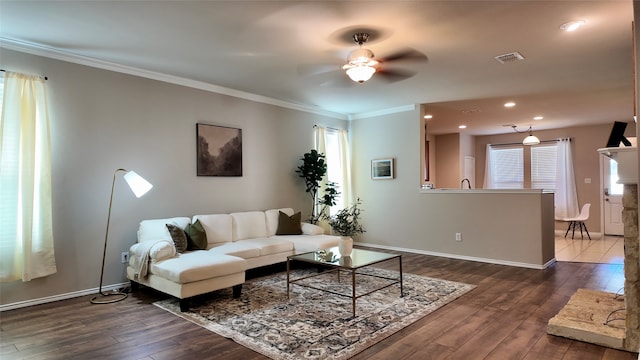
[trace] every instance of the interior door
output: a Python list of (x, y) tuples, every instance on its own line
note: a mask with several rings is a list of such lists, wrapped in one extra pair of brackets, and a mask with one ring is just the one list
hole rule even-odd
[(617, 161), (607, 158), (606, 157), (603, 176), (605, 185), (604, 190), (604, 231), (605, 235), (624, 235), (624, 228), (622, 218), (622, 212), (623, 208), (622, 203), (623, 184), (617, 184), (618, 179), (617, 170)]

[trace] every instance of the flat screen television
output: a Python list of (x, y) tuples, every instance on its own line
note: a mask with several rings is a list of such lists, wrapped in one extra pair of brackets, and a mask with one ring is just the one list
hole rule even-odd
[(625, 130), (628, 123), (615, 121), (613, 126), (607, 143), (606, 147), (619, 147), (621, 142), (626, 146), (631, 146), (631, 143), (624, 135)]

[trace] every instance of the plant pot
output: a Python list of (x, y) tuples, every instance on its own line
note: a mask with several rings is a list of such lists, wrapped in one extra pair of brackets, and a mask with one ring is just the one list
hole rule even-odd
[(341, 236), (339, 240), (338, 248), (340, 256), (344, 257), (349, 256), (350, 256), (353, 248), (353, 240), (351, 237)]
[(341, 256), (339, 259), (339, 263), (341, 266), (350, 267), (352, 266), (352, 258), (349, 256)]

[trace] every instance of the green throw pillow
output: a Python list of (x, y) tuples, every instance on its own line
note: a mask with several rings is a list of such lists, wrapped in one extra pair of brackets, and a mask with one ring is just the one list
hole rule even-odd
[(183, 253), (187, 248), (188, 243), (186, 235), (184, 231), (179, 227), (175, 225), (170, 224), (166, 224), (166, 226), (176, 247), (176, 251), (179, 253)]
[(289, 216), (281, 211), (279, 211), (278, 226), (276, 233), (276, 235), (297, 235), (302, 234), (301, 223), (301, 212), (296, 213), (291, 216)]
[(192, 224), (188, 224), (185, 230), (188, 240), (188, 250), (206, 250), (208, 243), (205, 230), (199, 220), (196, 220), (196, 222)]

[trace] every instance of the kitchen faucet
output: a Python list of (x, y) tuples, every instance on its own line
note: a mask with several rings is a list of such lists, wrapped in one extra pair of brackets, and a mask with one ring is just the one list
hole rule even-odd
[(466, 180), (467, 186), (468, 184), (468, 189), (472, 189), (471, 188), (470, 180), (467, 178), (466, 178), (461, 181), (461, 189), (464, 189), (464, 184)]

